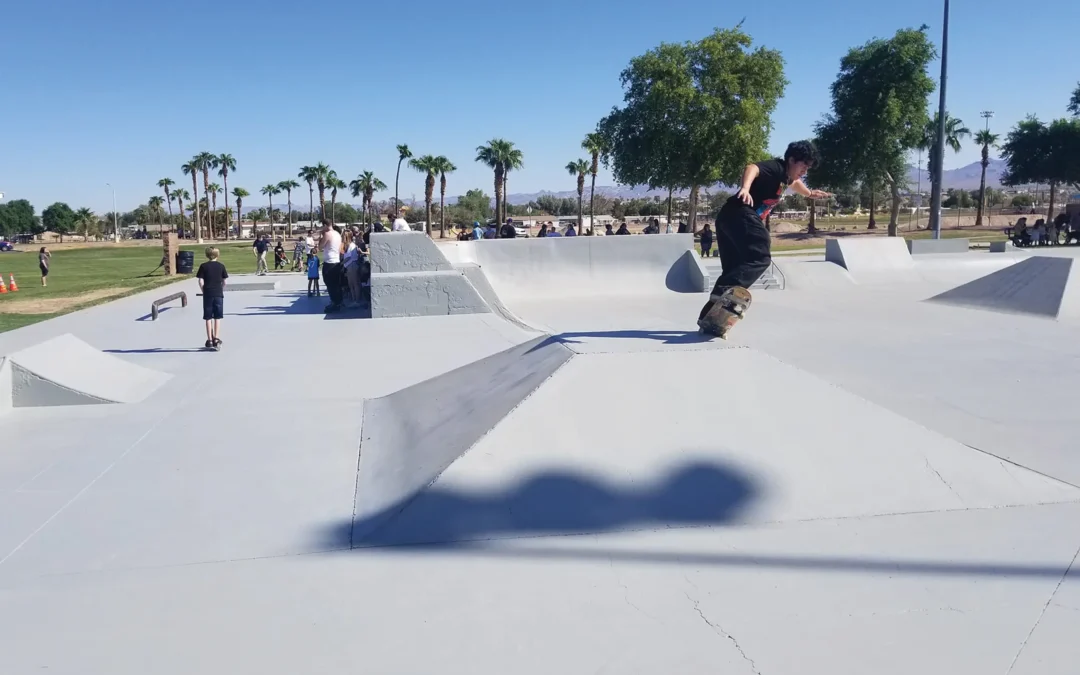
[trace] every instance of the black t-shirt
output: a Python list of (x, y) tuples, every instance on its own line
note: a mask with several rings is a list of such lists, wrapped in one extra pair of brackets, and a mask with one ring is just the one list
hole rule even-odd
[[(752, 208), (763, 222), (779, 202), (788, 186), (787, 170), (784, 160), (779, 158), (775, 158), (755, 164), (759, 169), (759, 173), (752, 183), (749, 190), (753, 203)], [(736, 194), (728, 201), (745, 206)]]
[(225, 281), (229, 276), (225, 267), (221, 262), (215, 260), (206, 262), (201, 264), (197, 272), (197, 278), (203, 280), (203, 293), (204, 297), (223, 297)]
[(517, 233), (516, 230), (512, 224), (507, 223), (502, 226), (501, 231), (501, 238), (516, 238)]

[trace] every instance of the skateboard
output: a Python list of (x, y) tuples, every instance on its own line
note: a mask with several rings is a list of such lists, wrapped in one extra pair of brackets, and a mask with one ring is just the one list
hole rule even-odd
[(752, 302), (752, 296), (747, 289), (739, 287), (733, 287), (717, 295), (710, 296), (711, 306), (703, 318), (698, 321), (700, 331), (704, 334), (712, 335), (725, 339), (731, 329), (745, 314)]
[(216, 340), (210, 344), (212, 346), (205, 346), (202, 348), (206, 351), (216, 351), (214, 352), (220, 351), (222, 343), (220, 340)]

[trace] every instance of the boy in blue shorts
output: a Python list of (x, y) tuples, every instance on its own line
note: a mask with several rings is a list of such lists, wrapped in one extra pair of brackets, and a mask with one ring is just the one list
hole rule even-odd
[(309, 252), (307, 256), (306, 266), (307, 270), (308, 286), (308, 297), (317, 297), (321, 295), (320, 291), (319, 280), (320, 260), (314, 252)]
[(215, 247), (206, 247), (205, 254), (208, 261), (200, 265), (196, 275), (198, 279), (203, 298), (203, 317), (205, 324), (207, 340), (204, 346), (208, 349), (219, 349), (222, 343), (220, 339), (220, 322), (223, 317), (223, 303), (225, 286), (228, 275), (226, 268), (218, 259), (220, 255), (219, 249)]

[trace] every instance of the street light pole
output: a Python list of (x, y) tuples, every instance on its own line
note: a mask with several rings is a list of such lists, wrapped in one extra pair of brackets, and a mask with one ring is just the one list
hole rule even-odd
[(944, 0), (944, 13), (941, 64), (937, 140), (934, 150), (934, 172), (932, 179), (930, 214), (930, 225), (934, 230), (934, 239), (941, 239), (941, 197), (944, 149), (946, 125), (946, 95), (949, 15), (950, 1)]
[(110, 187), (112, 191), (112, 197), (114, 221), (114, 243), (119, 243), (118, 217), (116, 207), (115, 187), (106, 182), (106, 186)]

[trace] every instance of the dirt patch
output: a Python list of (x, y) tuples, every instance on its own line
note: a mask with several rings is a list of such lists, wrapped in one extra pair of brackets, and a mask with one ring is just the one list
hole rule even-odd
[(63, 297), (8, 300), (0, 304), (0, 314), (50, 314), (68, 311), (80, 305), (123, 294), (131, 290), (131, 288), (111, 288), (92, 291), (77, 295)]

